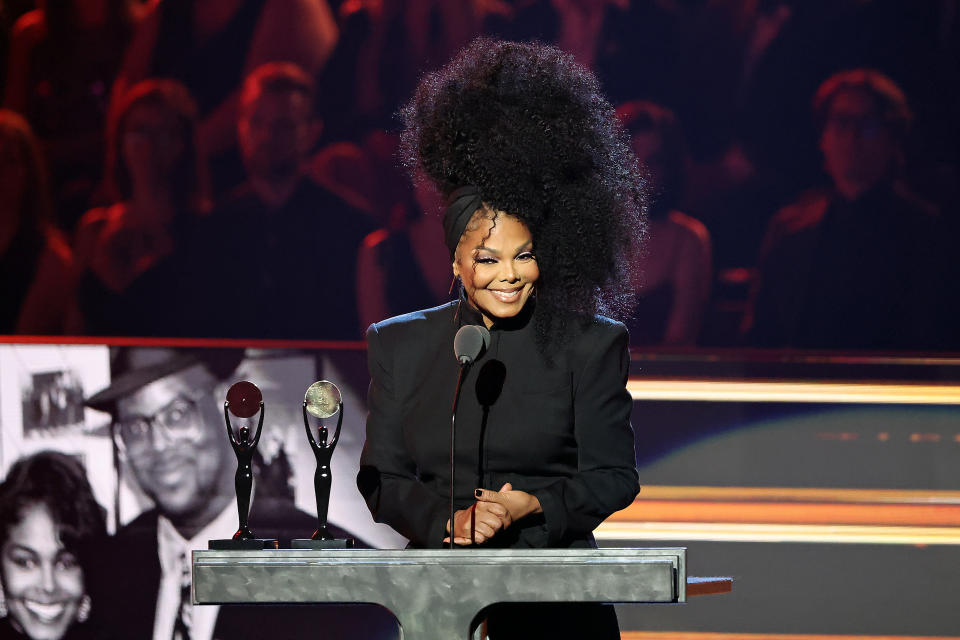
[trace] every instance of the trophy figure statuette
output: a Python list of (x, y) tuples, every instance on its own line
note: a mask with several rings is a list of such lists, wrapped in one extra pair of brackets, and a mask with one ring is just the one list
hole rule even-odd
[[(312, 384), (306, 391), (302, 408), (304, 424), (308, 440), (314, 453), (317, 465), (314, 477), (314, 484), (317, 509), (318, 526), (311, 539), (293, 539), (292, 548), (303, 549), (350, 548), (354, 547), (354, 539), (336, 539), (328, 530), (327, 518), (332, 482), (331, 462), (333, 453), (340, 436), (343, 418), (343, 407), (342, 398), (339, 388), (331, 382), (322, 380)], [(308, 419), (310, 415), (323, 420), (337, 414), (337, 425), (332, 438), (328, 443), (329, 432), (326, 426), (319, 424), (315, 438)]]
[[(239, 519), (238, 529), (231, 539), (212, 540), (208, 542), (209, 549), (224, 550), (242, 550), (277, 548), (278, 542), (274, 539), (258, 539), (251, 530), (248, 524), (249, 510), (253, 484), (252, 460), (261, 435), (265, 412), (261, 391), (252, 382), (242, 381), (232, 385), (227, 393), (227, 398), (224, 404), (224, 416), (228, 438), (237, 458), (237, 470), (235, 476), (235, 487)], [(231, 423), (230, 414), (242, 419), (249, 419), (259, 411), (258, 425), (255, 434), (251, 434), (248, 426), (242, 424), (236, 432)]]

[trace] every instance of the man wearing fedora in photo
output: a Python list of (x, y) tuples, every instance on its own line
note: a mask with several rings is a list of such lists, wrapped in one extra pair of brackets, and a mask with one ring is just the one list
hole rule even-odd
[[(106, 546), (103, 559), (91, 577), (91, 588), (105, 637), (165, 640), (198, 640), (256, 638), (396, 638), (396, 620), (378, 607), (202, 606), (190, 604), (190, 550), (207, 548), (207, 540), (229, 538), (236, 529), (238, 517), (234, 488), (235, 458), (225, 432), (221, 401), (244, 354), (240, 349), (180, 349), (144, 347), (111, 347), (111, 385), (87, 399), (87, 406), (112, 414), (116, 445), (142, 491), (155, 505), (121, 528)], [(308, 537), (316, 527), (316, 519), (285, 500), (257, 499), (255, 490), (248, 523), (258, 537), (279, 539), (281, 546), (296, 537)], [(344, 531), (334, 530), (335, 537), (353, 537)]]

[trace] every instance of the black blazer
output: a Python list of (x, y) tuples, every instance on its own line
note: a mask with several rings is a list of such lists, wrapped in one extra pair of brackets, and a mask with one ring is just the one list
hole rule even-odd
[[(91, 621), (98, 630), (97, 638), (149, 640), (152, 636), (161, 576), (157, 537), (158, 511), (150, 510), (139, 516), (110, 539), (98, 565), (92, 568), (88, 588), (92, 598), (94, 617)], [(392, 640), (397, 637), (396, 619), (384, 609), (375, 605), (347, 606), (328, 605), (320, 606), (228, 605), (220, 608), (214, 630), (213, 639), (252, 640), (263, 638), (345, 640), (359, 637)], [(272, 503), (265, 509), (263, 500), (254, 502), (250, 515), (250, 526), (257, 535), (279, 539), (281, 546), (289, 546), (290, 538), (309, 537), (316, 527), (316, 518), (285, 503)], [(341, 538), (345, 533), (332, 526), (334, 535)]]
[[(610, 514), (631, 504), (638, 490), (633, 434), (630, 422), (632, 400), (625, 386), (629, 368), (628, 335), (623, 324), (598, 316), (563, 349), (551, 355), (553, 366), (536, 350), (533, 309), (533, 303), (519, 317), (500, 322), (491, 327), (491, 344), (470, 368), (464, 383), (457, 418), (455, 508), (463, 509), (473, 503), (475, 487), (498, 490), (505, 481), (538, 497), (544, 513), (525, 518), (486, 543), (491, 546), (524, 547), (564, 547), (593, 545), (592, 530)], [(387, 523), (419, 547), (441, 547), (449, 514), (449, 432), (458, 368), (453, 352), (454, 335), (463, 323), (481, 324), (481, 316), (465, 303), (454, 302), (431, 309), (407, 314), (372, 325), (367, 332), (370, 381), (366, 441), (361, 458), (357, 484), (377, 522)]]

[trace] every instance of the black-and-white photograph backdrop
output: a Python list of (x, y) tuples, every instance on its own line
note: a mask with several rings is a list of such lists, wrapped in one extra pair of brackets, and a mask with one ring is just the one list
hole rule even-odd
[[(313, 482), (316, 463), (305, 434), (301, 408), (306, 388), (319, 378), (333, 381), (342, 392), (344, 412), (342, 432), (332, 460), (333, 478), (328, 520), (370, 546), (381, 548), (402, 547), (406, 541), (387, 526), (374, 523), (354, 483), (364, 437), (366, 380), (365, 355), (362, 351), (340, 350), (327, 352), (294, 350), (249, 350), (245, 351), (238, 366), (215, 386), (203, 400), (214, 405), (215, 410), (202, 412), (203, 420), (216, 415), (220, 420), (203, 426), (227, 442), (221, 409), (228, 387), (236, 381), (249, 380), (262, 390), (265, 408), (264, 428), (254, 460), (255, 497), (282, 500), (311, 515), (317, 514)], [(119, 485), (114, 465), (109, 413), (83, 406), (85, 400), (111, 385), (111, 357), (139, 347), (110, 347), (102, 345), (0, 345), (0, 475), (4, 476), (17, 459), (45, 450), (62, 452), (82, 461), (97, 501), (106, 511), (108, 528), (112, 534), (117, 522), (122, 526), (154, 506), (138, 482), (121, 442), (119, 454)], [(191, 349), (171, 349), (171, 358)], [(230, 537), (231, 531), (223, 531), (221, 537)], [(309, 537), (312, 531), (302, 531), (302, 537)], [(119, 496), (119, 515), (114, 511)]]
[[(117, 483), (111, 459), (111, 447), (109, 435), (110, 416), (84, 407), (83, 400), (109, 384), (110, 374), (108, 346), (54, 345), (0, 345), (0, 470), (5, 478), (10, 467), (19, 459), (44, 450), (53, 450), (73, 456), (83, 463), (96, 499), (107, 512), (107, 522), (114, 523), (114, 499)], [(132, 517), (136, 505), (132, 495), (125, 491), (120, 494)]]
[[(331, 461), (333, 479), (328, 512), (329, 532), (340, 538), (353, 538), (359, 547), (403, 547), (407, 542), (385, 525), (375, 524), (356, 487), (359, 455), (364, 439), (365, 352), (349, 349), (315, 350), (140, 346), (128, 343), (123, 346), (23, 344), (0, 345), (0, 473), (0, 517), (5, 521), (0, 599), (0, 638), (55, 638), (59, 640), (150, 638), (230, 639), (271, 637), (282, 638), (397, 638), (398, 628), (392, 613), (374, 605), (314, 607), (278, 606), (245, 607), (193, 606), (191, 596), (191, 551), (206, 548), (211, 540), (231, 539), (241, 522), (235, 481), (243, 474), (226, 429), (226, 393), (235, 382), (247, 380), (261, 389), (263, 425), (250, 466), (253, 482), (248, 511), (251, 533), (287, 547), (294, 538), (310, 538), (318, 526), (314, 473), (317, 464), (304, 427), (303, 408), (305, 390), (318, 379), (332, 380), (341, 390), (344, 424)], [(258, 417), (231, 419), (232, 433), (242, 435), (244, 426), (256, 429)]]

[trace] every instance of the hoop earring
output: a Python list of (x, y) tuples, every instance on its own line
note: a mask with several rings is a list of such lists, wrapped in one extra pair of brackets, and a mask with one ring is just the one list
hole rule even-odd
[(77, 618), (78, 622), (83, 623), (88, 620), (92, 607), (92, 602), (89, 595), (85, 593), (80, 603), (77, 614)]
[(457, 284), (459, 280), (459, 276), (454, 275), (451, 281), (451, 283), (448, 292), (448, 296), (452, 294), (456, 285)]

